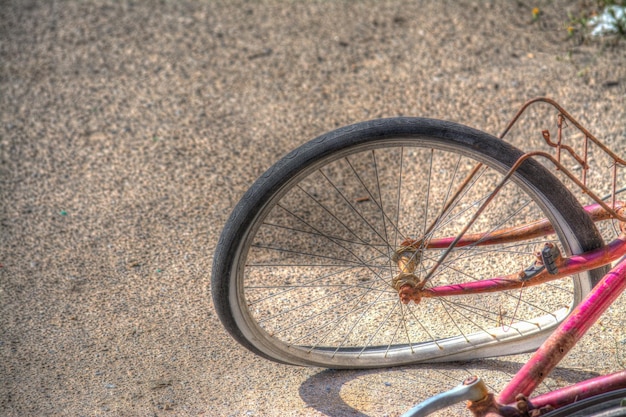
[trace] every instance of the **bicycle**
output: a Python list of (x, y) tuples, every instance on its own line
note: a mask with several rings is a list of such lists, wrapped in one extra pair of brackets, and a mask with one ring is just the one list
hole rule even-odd
[[(468, 400), (473, 415), (530, 416), (564, 412), (583, 405), (583, 413), (596, 407), (580, 400), (595, 401), (609, 391), (618, 399), (626, 397), (626, 371), (600, 377), (527, 400), (533, 391), (626, 287), (626, 203), (616, 200), (618, 171), (626, 162), (604, 145), (553, 100), (539, 97), (523, 105), (499, 138), (459, 124), (431, 119), (402, 117), (364, 122), (338, 129), (314, 139), (286, 155), (257, 180), (238, 203), (225, 226), (214, 256), (212, 283), (213, 303), (224, 326), (239, 343), (262, 357), (285, 364), (343, 369), (364, 369), (422, 363), (458, 361), (537, 351), (497, 396), (488, 392), (479, 378), (470, 378), (458, 387), (416, 406), (406, 416), (424, 415), (456, 401)], [(543, 151), (523, 152), (502, 140), (529, 106), (542, 101), (558, 110), (556, 142), (548, 129), (541, 132), (546, 144), (555, 149), (555, 155)], [(609, 196), (602, 199), (586, 186), (591, 155), (604, 155), (611, 161), (612, 173)], [(571, 191), (547, 167), (551, 166), (594, 201), (583, 208)], [(565, 141), (564, 128), (572, 124), (583, 138), (582, 153)], [(617, 236), (606, 245), (594, 223), (608, 220)], [(575, 164), (581, 175), (574, 175), (565, 162)], [(609, 273), (609, 264), (622, 258)]]

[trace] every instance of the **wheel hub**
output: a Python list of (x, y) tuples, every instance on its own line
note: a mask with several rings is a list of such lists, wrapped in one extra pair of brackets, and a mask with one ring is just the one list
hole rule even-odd
[(393, 260), (398, 266), (400, 273), (392, 279), (392, 285), (397, 291), (402, 302), (406, 304), (412, 300), (417, 303), (420, 299), (419, 294), (415, 291), (422, 288), (423, 282), (415, 273), (416, 270), (421, 260), (421, 251), (412, 245), (410, 246), (402, 246), (396, 250), (393, 256)]

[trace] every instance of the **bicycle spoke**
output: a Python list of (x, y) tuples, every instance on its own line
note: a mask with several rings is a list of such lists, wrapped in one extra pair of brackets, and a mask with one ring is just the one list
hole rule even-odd
[[(404, 157), (404, 147), (400, 147), (400, 154), (398, 176), (396, 194), (396, 205), (395, 209), (396, 215), (396, 224), (399, 224), (400, 216), (400, 201), (402, 190), (402, 180), (404, 164), (403, 155)], [(396, 231), (394, 234), (393, 245), (394, 247), (398, 246), (398, 234)]]
[[(339, 247), (344, 249), (353, 255), (357, 260), (359, 262), (364, 266), (368, 268), (369, 268), (367, 264), (357, 255), (352, 251), (351, 250), (326, 236), (329, 240)], [(377, 272), (371, 269), (370, 270), (371, 272), (380, 279), (382, 280), (382, 277), (379, 276)], [(290, 212), (292, 215), (300, 220), (304, 223), (308, 225), (306, 222), (294, 214)], [(309, 224), (310, 227), (319, 233), (321, 233), (314, 227), (310, 225)], [(281, 206), (283, 209), (289, 212), (290, 211)], [(355, 237), (357, 237), (358, 238), (359, 237), (355, 235)]]
[[(398, 227), (389, 217), (384, 210), (383, 205), (380, 188), (380, 184), (377, 171), (374, 151), (372, 150), (372, 155), (376, 181), (377, 193), (381, 199), (380, 203), (365, 184), (361, 177), (351, 163), (347, 157), (345, 159), (357, 179), (367, 192), (368, 196), (376, 205), (379, 210), (380, 216), (383, 223), (383, 230), (385, 234), (384, 238), (385, 242), (389, 242), (387, 230), (387, 223), (388, 221), (395, 233), (400, 234), (403, 239), (407, 237), (401, 234), (402, 233)], [(388, 244), (387, 246), (388, 250), (389, 248)]]
[(380, 234), (361, 214), (349, 201), (345, 196), (329, 178), (320, 170), (319, 171), (320, 173), (337, 192), (342, 198), (351, 210), (373, 231), (383, 242), (387, 243), (387, 239)]
[(393, 304), (392, 310), (388, 313), (385, 316), (383, 320), (382, 320), (377, 328), (371, 336), (364, 345), (361, 350), (357, 356), (358, 357), (360, 357), (371, 344), (371, 343), (375, 336), (379, 333), (382, 328), (388, 321), (392, 316), (392, 314), (391, 314), (400, 304), (399, 300), (396, 300)]
[[(358, 263), (348, 259), (330, 256), (293, 250), (285, 248), (274, 247), (257, 244), (251, 246), (255, 248), (262, 249), (283, 253), (295, 254), (305, 256), (316, 258), (320, 258), (338, 261), (348, 263), (353, 263), (357, 265), (366, 265), (363, 263)], [(337, 264), (331, 264), (328, 266), (334, 266)]]
[(427, 234), (427, 222), (429, 210), (430, 195), (431, 185), (432, 172), (433, 158), (433, 152), (432, 148), (430, 154), (429, 166), (426, 185), (425, 207), (424, 212), (423, 226), (422, 231), (419, 235), (423, 236)]
[(355, 245), (361, 245), (371, 247), (388, 247), (388, 244), (379, 244), (377, 245), (370, 242), (365, 242), (345, 239), (337, 236), (319, 233), (318, 232), (308, 231), (291, 227), (270, 223), (264, 222), (263, 225), (266, 226), (280, 228), (293, 232), (312, 235), (313, 236), (325, 237), (333, 240)]
[[(374, 361), (418, 358), (426, 352), (433, 357), (457, 356), (456, 350), (472, 352), (473, 345), (522, 338), (531, 332), (552, 326), (569, 306), (575, 293), (571, 282), (555, 282), (513, 290), (422, 298), (415, 303), (403, 304), (393, 284), (403, 273), (417, 280), (428, 278), (425, 289), (458, 285), (508, 276), (527, 267), (535, 258), (535, 251), (547, 241), (562, 246), (556, 233), (523, 241), (489, 239), (503, 231), (523, 230), (524, 225), (545, 217), (537, 206), (515, 182), (504, 182), (500, 171), (460, 154), (428, 146), (417, 148), (400, 141), (396, 146), (347, 153), (300, 176), (272, 202), (247, 246), (247, 260), (243, 264), (246, 280), (240, 291), (250, 318), (258, 327), (267, 344), (281, 346), (306, 363), (308, 358), (335, 363), (367, 363), (370, 367)], [(394, 257), (400, 242), (413, 242), (406, 249), (412, 260), (411, 269), (403, 270)], [(550, 300), (541, 288), (552, 291)], [(469, 239), (459, 240), (466, 232)]]

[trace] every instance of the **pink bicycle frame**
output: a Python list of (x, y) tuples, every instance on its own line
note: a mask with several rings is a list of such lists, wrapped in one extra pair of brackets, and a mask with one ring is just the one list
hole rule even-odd
[[(500, 291), (535, 285), (593, 269), (610, 263), (620, 258), (620, 262), (605, 276), (558, 327), (502, 391), (498, 397), (490, 395), (479, 401), (470, 402), (469, 409), (477, 416), (502, 416), (513, 417), (522, 416), (513, 404), (521, 395), (527, 398), (626, 288), (626, 227), (622, 226), (622, 233), (609, 244), (599, 249), (568, 257), (559, 257), (557, 261), (557, 271), (548, 272), (546, 267), (530, 277), (519, 273), (488, 279), (427, 288), (405, 285), (398, 290), (402, 300), (414, 299), (417, 303), (423, 297), (442, 297), (473, 293)], [(556, 408), (602, 393), (621, 388), (626, 388), (626, 370), (609, 375), (602, 376), (559, 390), (533, 398), (529, 403), (532, 408), (552, 407)], [(510, 242), (548, 235), (555, 233), (547, 220), (541, 220), (534, 223), (513, 229), (501, 230), (485, 234), (465, 235), (455, 241), (456, 246), (485, 245)], [(401, 245), (405, 248), (445, 248), (450, 246), (453, 238), (440, 238), (425, 242), (407, 240)], [(584, 208), (595, 221), (618, 217), (610, 214), (602, 205), (595, 204)], [(621, 213), (626, 205), (622, 202), (613, 202), (613, 209)]]
[[(505, 387), (498, 396), (488, 395), (479, 401), (469, 402), (468, 407), (476, 416), (528, 416), (517, 407), (520, 401), (528, 403), (522, 408), (531, 409), (544, 409), (557, 408), (596, 395), (626, 387), (626, 370), (595, 378), (527, 400), (531, 394), (626, 288), (626, 204), (615, 200), (616, 193), (617, 165), (626, 166), (626, 162), (608, 149), (551, 99), (539, 98), (524, 104), (500, 137), (504, 137), (528, 106), (537, 102), (546, 102), (559, 110), (558, 122), (557, 143), (552, 142), (548, 131), (542, 131), (545, 141), (557, 150), (556, 158), (543, 152), (529, 152), (518, 160), (503, 180), (503, 184), (524, 160), (532, 156), (544, 157), (551, 162), (597, 203), (584, 208), (594, 221), (611, 218), (621, 221), (621, 234), (604, 248), (565, 258), (559, 257), (557, 262), (558, 272), (545, 269), (526, 278), (524, 272), (490, 279), (454, 285), (425, 288), (423, 284), (414, 287), (406, 286), (399, 289), (399, 294), (404, 303), (411, 299), (418, 301), (423, 297), (436, 297), (483, 292), (499, 291), (538, 284), (606, 265), (620, 258), (619, 262), (593, 289), (558, 327)], [(485, 234), (465, 235), (469, 225), (455, 238), (434, 239), (426, 242), (407, 240), (402, 246), (418, 250), (434, 248), (443, 249), (470, 245), (487, 245), (522, 240), (528, 238), (548, 235), (555, 232), (546, 219), (524, 226)], [(590, 140), (613, 159), (612, 200), (609, 206), (586, 187), (587, 149)], [(583, 157), (577, 155), (572, 148), (563, 143), (562, 132), (564, 120), (570, 121), (585, 137)], [(561, 165), (561, 149), (567, 152), (582, 166), (582, 179), (578, 179)], [(446, 257), (445, 252), (438, 264)], [(492, 195), (498, 193), (498, 186)], [(489, 198), (483, 206), (489, 204)], [(432, 275), (431, 270), (426, 278)]]
[[(520, 415), (512, 405), (521, 398), (525, 400), (555, 367), (626, 288), (626, 231), (623, 225), (620, 236), (604, 248), (571, 257), (560, 263), (558, 277), (608, 264), (621, 257), (619, 263), (604, 277), (540, 347), (501, 392), (498, 397), (490, 396), (483, 400), (467, 405), (477, 415)], [(543, 132), (544, 138), (549, 145), (557, 149), (557, 159), (543, 153), (534, 153), (547, 158), (599, 204), (585, 207), (594, 221), (609, 218), (619, 219), (622, 225), (626, 224), (623, 214), (625, 204), (615, 200), (616, 190), (616, 167), (626, 165), (625, 161), (612, 152), (585, 129), (557, 104), (552, 99), (538, 98), (525, 104), (508, 125), (501, 137), (505, 135), (529, 105), (538, 102), (545, 102), (558, 109), (558, 143), (552, 143), (548, 131)], [(556, 408), (599, 394), (626, 387), (626, 369), (618, 372), (591, 379), (532, 398), (529, 405), (531, 409)], [(587, 145), (590, 140), (613, 159), (612, 201), (611, 208), (603, 202), (586, 187)], [(565, 119), (574, 124), (585, 136), (583, 157), (579, 157), (572, 149), (562, 143), (562, 127)], [(511, 282), (520, 280), (510, 276), (504, 278), (469, 284), (464, 291), (485, 290), (499, 291)], [(560, 165), (561, 148), (570, 153), (582, 166), (582, 179), (578, 180)], [(539, 234), (552, 232), (541, 221), (522, 231)], [(432, 289), (432, 296), (453, 295), (454, 289), (441, 287)], [(544, 271), (530, 280), (539, 283), (553, 279)], [(504, 238), (519, 237), (518, 231), (505, 231)], [(466, 236), (470, 241), (475, 237)], [(431, 295), (422, 292), (421, 296)], [(502, 237), (494, 236), (496, 240)]]
[[(505, 387), (497, 397), (487, 392), (485, 385), (474, 385), (479, 379), (475, 377), (447, 393), (417, 406), (405, 415), (413, 415), (434, 406), (430, 411), (440, 408), (439, 402), (445, 405), (449, 399), (462, 392), (465, 399), (469, 399), (468, 408), (477, 417), (518, 417), (541, 415), (545, 412), (600, 394), (626, 387), (626, 370), (584, 381), (528, 400), (529, 396), (567, 354), (604, 312), (620, 295), (626, 288), (626, 234), (623, 230), (618, 237), (605, 247), (578, 255), (560, 259), (557, 273), (548, 273), (545, 269), (527, 280), (519, 274), (484, 280), (430, 288), (406, 290), (408, 294), (418, 300), (422, 297), (454, 296), (459, 294), (498, 291), (529, 285), (534, 285), (608, 264), (622, 257), (619, 262), (572, 311)], [(550, 227), (545, 227), (543, 220), (526, 227), (520, 228), (513, 233), (509, 231), (499, 231), (490, 235), (466, 236), (456, 243), (463, 245), (491, 243), (523, 239), (522, 229), (536, 237), (553, 233)], [(595, 220), (605, 217), (594, 205), (585, 208)], [(427, 244), (423, 247), (438, 247), (451, 239), (445, 238)], [(525, 410), (537, 410), (537, 414), (528, 414)], [(624, 203), (619, 203), (620, 209)]]
[[(606, 265), (626, 255), (626, 233), (622, 233), (613, 241), (602, 248), (579, 255), (559, 259), (557, 273), (550, 273), (545, 269), (527, 280), (519, 272), (489, 279), (428, 288), (406, 286), (399, 289), (400, 297), (404, 299), (412, 299), (417, 302), (422, 298), (440, 297), (476, 293), (493, 292), (533, 286)], [(487, 234), (465, 235), (456, 243), (457, 247), (473, 245), (478, 246), (489, 245), (497, 243), (508, 243), (555, 233), (548, 220), (541, 220), (531, 224), (512, 229), (497, 231)], [(595, 204), (584, 208), (595, 221), (603, 220), (611, 217), (602, 206)], [(445, 248), (449, 246), (452, 238), (431, 239), (422, 246), (426, 249)], [(403, 248), (419, 246), (421, 242), (406, 240), (402, 243)], [(618, 201), (614, 203), (616, 210), (621, 211), (626, 208), (626, 204)]]
[[(622, 259), (620, 263), (609, 272), (574, 310), (571, 314), (543, 344), (502, 391), (498, 398), (498, 402), (502, 404), (512, 403), (518, 394), (529, 396), (532, 392), (604, 312), (620, 295), (626, 288), (626, 259)], [(535, 407), (550, 405), (557, 407), (566, 404), (604, 392), (620, 388), (626, 388), (626, 370), (617, 373), (588, 380), (567, 388), (534, 398), (532, 402)], [(622, 247), (626, 246), (622, 240)]]

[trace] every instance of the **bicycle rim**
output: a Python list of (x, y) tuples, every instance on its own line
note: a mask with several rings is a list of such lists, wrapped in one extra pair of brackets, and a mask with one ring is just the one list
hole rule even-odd
[[(487, 149), (498, 142), (483, 134), (460, 127), (456, 137), (443, 137), (436, 128), (432, 135), (396, 133), (382, 139), (373, 135), (353, 141), (352, 133), (338, 138), (348, 144), (331, 149), (306, 148), (305, 163), (289, 156), (272, 171), (273, 183), (252, 190), (257, 206), (242, 216), (250, 216), (240, 228), (227, 282), (217, 294), (228, 295), (227, 309), (223, 298), (214, 294), (219, 315), (237, 339), (259, 354), (281, 362), (337, 368), (366, 368), (414, 363), (468, 359), (524, 352), (536, 348), (590, 288), (594, 281), (586, 274), (538, 286), (508, 291), (421, 300), (418, 304), (401, 304), (391, 281), (399, 272), (391, 256), (404, 239), (430, 239), (455, 237), (501, 180), (508, 167), (521, 153), (506, 145), (495, 154)], [(542, 178), (516, 175), (497, 195), (467, 233), (477, 233), (518, 226), (548, 216), (558, 233), (525, 241), (484, 247), (477, 245), (455, 248), (433, 275), (428, 285), (448, 285), (511, 274), (528, 266), (537, 250), (547, 241), (558, 245), (565, 253), (578, 252), (591, 243), (580, 241), (579, 235), (595, 235), (583, 221), (571, 226), (570, 201), (556, 201), (544, 191), (546, 181), (554, 193), (566, 193), (558, 181), (542, 170)], [(428, 275), (444, 249), (420, 250), (417, 275)], [(482, 165), (466, 187), (460, 186), (478, 163)]]

